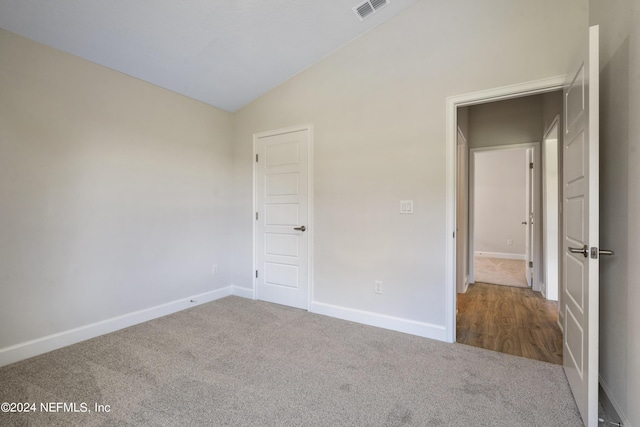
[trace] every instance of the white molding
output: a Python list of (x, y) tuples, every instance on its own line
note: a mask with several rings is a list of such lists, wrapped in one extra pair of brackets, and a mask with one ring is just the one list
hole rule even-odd
[(447, 104), (452, 103), (457, 107), (467, 106), (496, 101), (522, 97), (554, 91), (563, 89), (567, 77), (563, 75), (518, 84), (508, 85), (490, 89), (472, 92), (448, 97)]
[(474, 252), (474, 256), (479, 257), (496, 258), (501, 259), (526, 260), (526, 255), (524, 254), (503, 253), (493, 252), (479, 251)]
[(254, 296), (254, 292), (252, 288), (248, 288), (242, 287), (236, 285), (232, 285), (231, 288), (231, 295), (249, 299), (255, 299)]
[(463, 290), (462, 293), (466, 293), (468, 289), (469, 285), (469, 276), (466, 276), (464, 282)]
[(177, 312), (232, 295), (233, 286), (223, 288), (195, 295), (108, 319), (21, 343), (0, 349), (0, 367), (67, 346), (157, 318)]
[(457, 297), (456, 282), (456, 240), (454, 236), (456, 225), (456, 215), (457, 137), (457, 108), (459, 107), (500, 100), (548, 92), (562, 89), (565, 81), (565, 76), (557, 76), (544, 79), (447, 97), (446, 102), (446, 173), (445, 180), (446, 199), (445, 203), (446, 225), (444, 232), (445, 242), (445, 285), (446, 289), (445, 302), (445, 341), (455, 342), (456, 334), (456, 301)]
[(493, 146), (479, 147), (470, 148), (470, 153), (484, 152), (499, 151), (505, 151), (522, 149), (533, 148), (540, 148), (540, 142), (533, 141), (528, 142), (509, 144)]
[(457, 136), (459, 137), (460, 141), (457, 145), (459, 146), (462, 145), (468, 145), (468, 142), (466, 137), (464, 133), (460, 127), (458, 125), (457, 128)]
[(610, 403), (613, 407), (616, 412), (616, 414), (620, 419), (624, 427), (632, 427), (632, 424), (628, 420), (624, 411), (622, 411), (621, 407), (613, 397), (613, 394), (603, 379), (601, 375), (599, 375), (599, 384)]
[[(307, 307), (310, 307), (313, 299), (314, 285), (314, 267), (313, 258), (314, 236), (314, 183), (313, 177), (314, 141), (314, 126), (312, 122), (306, 124), (293, 126), (272, 130), (254, 133), (253, 138), (252, 170), (253, 208), (252, 217), (257, 210), (256, 199), (256, 164), (253, 160), (258, 153), (258, 139), (270, 136), (283, 134), (306, 130), (308, 134), (307, 169), (308, 208), (307, 229), (308, 246), (307, 250), (308, 266), (307, 270), (308, 290), (308, 294)], [(256, 220), (252, 221), (252, 262), (253, 267), (252, 272), (256, 272)], [(258, 300), (257, 286), (255, 274), (252, 274), (252, 299)]]
[(418, 336), (436, 340), (447, 341), (446, 328), (442, 325), (436, 325), (372, 312), (313, 301), (309, 311), (314, 313), (354, 322)]
[[(469, 235), (469, 253), (477, 254), (475, 247), (475, 172), (476, 154), (486, 152), (505, 151), (529, 149), (533, 149), (534, 161), (535, 164), (541, 164), (541, 144), (538, 142), (524, 142), (520, 143), (484, 147), (470, 148), (469, 153), (469, 202), (468, 207), (469, 217), (468, 221)], [(532, 260), (534, 263), (534, 278), (540, 276), (542, 271), (540, 262), (542, 259), (542, 248), (541, 244), (542, 230), (534, 233), (533, 251)], [(534, 224), (541, 224), (542, 212), (541, 195), (539, 186), (534, 184), (534, 188), (538, 189), (535, 194), (535, 200), (534, 204), (541, 207), (535, 210)], [(470, 280), (475, 284), (475, 267), (471, 258), (469, 261), (469, 272)], [(540, 291), (535, 282), (532, 288), (535, 291)], [(521, 258), (512, 258), (497, 256), (495, 258), (519, 259)], [(526, 260), (526, 254), (522, 259)]]
[(557, 131), (559, 136), (562, 131), (562, 130), (560, 126), (560, 114), (556, 114), (556, 115), (549, 126), (544, 131), (544, 135), (542, 139), (543, 142), (547, 139), (553, 128), (557, 126)]

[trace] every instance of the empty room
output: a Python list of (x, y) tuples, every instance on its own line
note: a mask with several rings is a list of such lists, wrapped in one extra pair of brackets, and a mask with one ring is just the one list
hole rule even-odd
[[(636, 0), (505, 1), (329, 0), (325, 2), (189, 0), (108, 2), (23, 0), (0, 0), (0, 425), (232, 425), (245, 426), (611, 425), (640, 426), (640, 314), (638, 215), (640, 108), (640, 14)], [(459, 111), (526, 96), (544, 97), (562, 92), (558, 118), (558, 253), (558, 327), (563, 333), (561, 365), (456, 343), (457, 307), (470, 266), (457, 255), (464, 241), (459, 205), (469, 202), (457, 188), (465, 155), (459, 139), (467, 124)], [(549, 281), (533, 259), (532, 287), (545, 289)], [(545, 145), (545, 117), (534, 142)]]

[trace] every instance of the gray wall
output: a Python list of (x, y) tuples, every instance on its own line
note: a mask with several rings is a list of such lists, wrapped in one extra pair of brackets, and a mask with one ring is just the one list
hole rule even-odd
[[(232, 116), (225, 112), (20, 37), (0, 29), (0, 310), (0, 351), (9, 347), (220, 288), (229, 285), (229, 200), (232, 160), (231, 156)], [(214, 263), (220, 265), (218, 276), (210, 274)]]
[(469, 110), (469, 138), (470, 148), (476, 148), (534, 142), (540, 142), (542, 138), (543, 95), (536, 95), (471, 106)]
[[(528, 174), (526, 148), (519, 149), (495, 150), (472, 153), (474, 168), (474, 253), (480, 252), (498, 257), (507, 254), (517, 256), (524, 261), (526, 252), (525, 237), (526, 227), (520, 223), (527, 218), (526, 209), (526, 179)], [(512, 240), (511, 246), (506, 242)]]
[[(588, 18), (582, 1), (555, 2), (550, 0), (510, 2), (508, 9), (502, 0), (477, 1), (438, 2), (436, 14), (432, 2), (420, 2), (399, 16), (376, 28), (235, 113), (236, 206), (235, 211), (237, 239), (234, 284), (248, 288), (252, 287), (252, 135), (256, 132), (313, 122), (315, 143), (314, 162), (315, 200), (314, 290), (312, 307), (330, 307), (341, 313), (366, 313), (383, 320), (391, 318), (428, 330), (441, 330), (445, 324), (446, 296), (446, 240), (452, 237), (446, 226), (446, 171), (445, 100), (449, 96), (561, 75), (570, 67), (566, 52), (572, 51)], [(415, 215), (398, 215), (399, 200), (414, 199)], [(386, 292), (377, 296), (373, 291), (373, 280), (384, 280)], [(534, 140), (540, 140), (541, 132), (539, 120)], [(504, 37), (517, 32), (518, 37)]]
[(640, 205), (640, 2), (633, 0), (590, 1), (590, 24), (599, 24), (601, 52), (600, 73), (601, 80), (600, 97), (600, 247), (616, 250), (616, 256), (609, 258), (603, 258), (600, 263), (600, 366), (601, 383), (626, 425), (640, 426), (640, 309)]

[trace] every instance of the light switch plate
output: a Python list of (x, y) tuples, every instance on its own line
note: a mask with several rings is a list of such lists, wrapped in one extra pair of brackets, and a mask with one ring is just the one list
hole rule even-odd
[(412, 214), (414, 213), (413, 204), (413, 200), (401, 200), (400, 203), (400, 213), (403, 214)]

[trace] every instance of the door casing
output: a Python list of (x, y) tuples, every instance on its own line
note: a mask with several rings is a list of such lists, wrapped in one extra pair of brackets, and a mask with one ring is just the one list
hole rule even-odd
[[(474, 259), (475, 253), (475, 213), (474, 209), (475, 197), (475, 154), (484, 152), (510, 150), (521, 150), (525, 149), (533, 151), (533, 162), (538, 165), (536, 170), (540, 170), (540, 143), (536, 142), (513, 144), (506, 145), (475, 148), (470, 149), (469, 164), (469, 200), (468, 204), (469, 220), (469, 237), (468, 244), (469, 246), (467, 263), (468, 267), (469, 283), (475, 283)], [(532, 258), (534, 265), (533, 269), (535, 281), (532, 286), (533, 291), (540, 291), (540, 284), (539, 280), (542, 271), (541, 264), (541, 236), (538, 228), (536, 228), (534, 233), (532, 245)], [(534, 195), (533, 195), (535, 210), (534, 224), (540, 224), (541, 220), (540, 197), (540, 185), (536, 182), (534, 186)], [(528, 215), (523, 212), (523, 219), (529, 219)]]
[(457, 108), (461, 107), (556, 91), (563, 89), (566, 78), (565, 76), (557, 76), (551, 78), (539, 80), (448, 97), (446, 101), (446, 215), (446, 233), (445, 237), (446, 257), (445, 269), (446, 279), (445, 312), (445, 334), (447, 342), (456, 342), (456, 306), (457, 302), (456, 279), (456, 220), (457, 146)]

